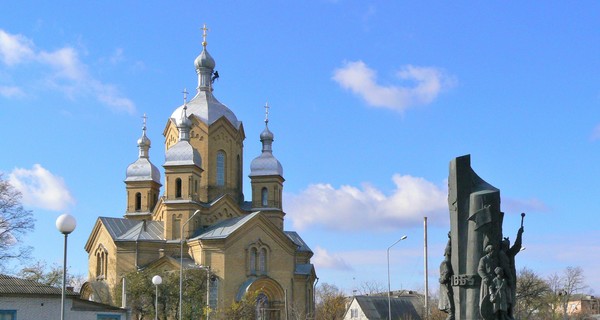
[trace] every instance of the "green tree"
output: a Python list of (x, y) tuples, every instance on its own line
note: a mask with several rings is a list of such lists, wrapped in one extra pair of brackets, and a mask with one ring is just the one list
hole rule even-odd
[(244, 295), (241, 301), (235, 301), (228, 307), (222, 309), (215, 313), (211, 314), (211, 319), (220, 320), (236, 319), (237, 320), (253, 320), (257, 319), (257, 300), (259, 296), (259, 292), (249, 292)]
[(5, 268), (8, 262), (15, 259), (21, 260), (27, 258), (31, 252), (31, 247), (23, 246), (22, 237), (28, 232), (34, 229), (34, 220), (32, 216), (32, 212), (24, 209), (21, 203), (22, 194), (13, 187), (0, 172), (0, 269)]
[[(125, 276), (127, 284), (127, 305), (131, 308), (133, 317), (139, 320), (154, 316), (157, 309), (160, 320), (161, 319), (179, 318), (179, 271), (161, 271), (144, 269), (140, 271), (130, 273)], [(183, 289), (183, 305), (182, 319), (198, 319), (204, 316), (206, 303), (206, 294), (207, 274), (205, 270), (195, 269), (184, 270)], [(158, 287), (158, 306), (155, 306), (156, 290), (155, 286), (151, 280), (154, 275), (160, 275), (164, 281)]]
[(342, 291), (334, 285), (326, 283), (323, 283), (316, 288), (316, 319), (323, 320), (335, 320), (340, 319), (343, 317), (346, 307), (346, 298)]

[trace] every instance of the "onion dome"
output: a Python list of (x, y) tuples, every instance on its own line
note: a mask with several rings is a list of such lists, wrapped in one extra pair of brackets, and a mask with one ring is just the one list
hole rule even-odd
[[(209, 126), (222, 117), (225, 117), (235, 128), (239, 129), (241, 123), (230, 109), (216, 99), (212, 93), (213, 89), (212, 84), (217, 75), (214, 70), (215, 66), (215, 62), (206, 49), (206, 32), (208, 29), (204, 25), (203, 42), (202, 41), (203, 49), (201, 53), (196, 59), (194, 63), (196, 71), (198, 75), (198, 81), (197, 94), (187, 103), (188, 113), (190, 116), (194, 115), (201, 121)], [(184, 106), (182, 105), (172, 112), (171, 118), (176, 121), (181, 118)]]
[(276, 175), (283, 176), (283, 169), (281, 163), (272, 155), (272, 144), (274, 140), (274, 134), (268, 129), (268, 105), (264, 107), (266, 108), (265, 128), (260, 135), (260, 139), (262, 143), (262, 154), (258, 157), (252, 160), (250, 168), (250, 177), (257, 176), (265, 176)]
[(139, 150), (139, 155), (138, 159), (127, 167), (125, 181), (153, 181), (160, 184), (160, 173), (157, 167), (152, 164), (149, 159), (149, 149), (151, 145), (151, 141), (146, 135), (146, 115), (144, 115), (144, 120), (142, 136), (138, 140), (137, 142)]
[[(187, 116), (187, 106), (184, 102), (184, 107), (180, 117), (175, 121), (179, 130), (179, 141), (166, 151), (166, 160), (164, 166), (181, 165), (195, 165), (201, 168), (201, 157), (198, 151), (192, 147), (192, 146), (189, 142), (189, 133), (192, 123)], [(187, 92), (183, 91), (186, 95)]]

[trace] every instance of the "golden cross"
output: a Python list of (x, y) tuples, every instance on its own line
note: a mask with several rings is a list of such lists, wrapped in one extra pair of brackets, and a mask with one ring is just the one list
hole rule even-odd
[(207, 24), (204, 24), (202, 29), (200, 30), (203, 30), (203, 40), (202, 44), (205, 48), (207, 44), (206, 38), (207, 36), (207, 31), (209, 30), (206, 25)]

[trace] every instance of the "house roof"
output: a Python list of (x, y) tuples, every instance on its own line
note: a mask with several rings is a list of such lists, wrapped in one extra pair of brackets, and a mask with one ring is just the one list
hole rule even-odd
[[(354, 298), (367, 318), (371, 320), (379, 320), (388, 319), (388, 296), (355, 296)], [(394, 297), (390, 299), (391, 315), (391, 319), (413, 319), (417, 320), (421, 318), (416, 308), (420, 307), (420, 298), (417, 296), (404, 296), (400, 297)]]
[[(8, 294), (17, 295), (62, 295), (62, 289), (55, 287), (39, 283), (35, 281), (31, 280), (23, 279), (2, 274), (0, 274), (0, 295), (10, 295)], [(67, 290), (65, 295), (72, 296), (77, 296), (79, 295), (71, 290)]]

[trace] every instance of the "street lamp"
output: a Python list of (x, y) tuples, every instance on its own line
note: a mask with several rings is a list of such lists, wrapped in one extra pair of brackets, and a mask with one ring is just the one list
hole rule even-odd
[(209, 318), (209, 311), (210, 307), (209, 303), (210, 293), (209, 289), (210, 285), (210, 266), (198, 265), (198, 268), (203, 269), (204, 269), (207, 271), (206, 288), (206, 319), (208, 320)]
[(200, 210), (196, 210), (188, 220), (182, 225), (180, 235), (180, 273), (179, 294), (179, 320), (183, 319), (182, 318), (182, 295), (183, 275), (183, 240), (184, 242), (183, 232), (184, 228), (194, 216), (200, 212)]
[(62, 291), (61, 298), (61, 320), (65, 320), (64, 313), (65, 300), (66, 286), (66, 276), (67, 254), (67, 238), (70, 233), (75, 229), (76, 225), (76, 221), (74, 217), (69, 214), (65, 213), (58, 217), (56, 221), (56, 226), (59, 231), (64, 235), (64, 248), (63, 271)]
[(152, 283), (154, 284), (156, 288), (155, 303), (155, 320), (159, 319), (158, 318), (158, 284), (159, 286), (162, 282), (162, 280), (161, 276), (157, 275), (155, 275), (152, 279)]
[(390, 290), (391, 292), (390, 283), (390, 271), (389, 256), (389, 252), (392, 247), (401, 241), (407, 238), (406, 234), (390, 246), (388, 247), (387, 252), (387, 261), (388, 281), (388, 320), (391, 320), (391, 301)]

